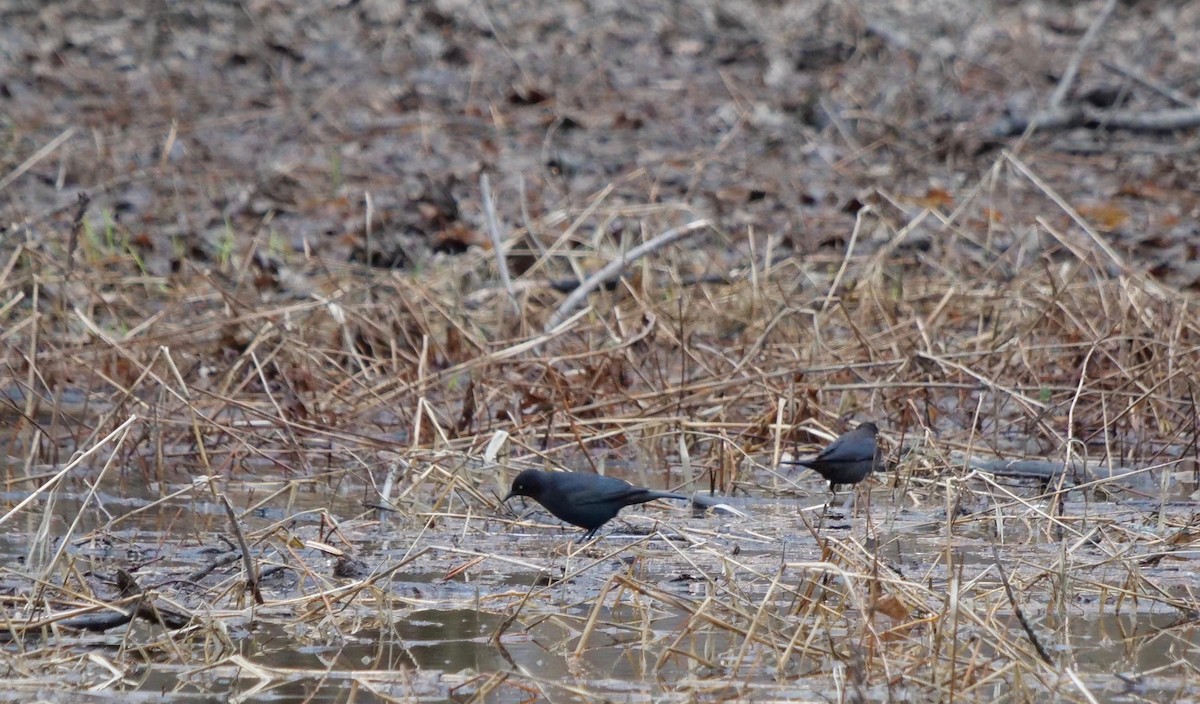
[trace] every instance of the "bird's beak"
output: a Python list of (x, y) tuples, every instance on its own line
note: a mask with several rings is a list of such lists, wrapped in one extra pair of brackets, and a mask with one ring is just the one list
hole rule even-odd
[(507, 502), (507, 501), (516, 496), (518, 496), (519, 495), (514, 492), (510, 491), (502, 500), (501, 503)]

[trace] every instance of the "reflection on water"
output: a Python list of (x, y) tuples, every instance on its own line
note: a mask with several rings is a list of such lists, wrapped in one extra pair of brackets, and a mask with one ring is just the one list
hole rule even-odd
[[(573, 657), (588, 609), (556, 615), (529, 615), (527, 631), (516, 625), (495, 643), (491, 637), (505, 620), (504, 615), (464, 608), (414, 610), (392, 621), (321, 642), (277, 626), (263, 625), (240, 641), (241, 655), (278, 678), (265, 685), (248, 671), (209, 677), (204, 672), (180, 673), (178, 679), (157, 672), (140, 683), (139, 690), (172, 689), (181, 694), (206, 692), (248, 692), (254, 685), (262, 688), (246, 701), (343, 701), (349, 692), (373, 691), (395, 697), (453, 698), (459, 687), (464, 700), (493, 673), (512, 673), (509, 679), (490, 693), (487, 701), (516, 702), (546, 698), (581, 702), (566, 690), (575, 686), (596, 695), (656, 700), (671, 698), (679, 682), (719, 681), (737, 668), (739, 685), (748, 693), (760, 686), (777, 698), (786, 691), (789, 698), (820, 698), (820, 692), (810, 688), (825, 680), (820, 677), (779, 682), (770, 662), (735, 662), (742, 642), (726, 633), (700, 628), (681, 639), (677, 637), (689, 620), (677, 614), (659, 614), (649, 621), (645, 612), (625, 607), (599, 610), (597, 627), (579, 658)], [(1070, 647), (1070, 666), (1081, 672), (1142, 672), (1169, 665), (1182, 657), (1196, 664), (1197, 631), (1171, 614), (1142, 614), (1072, 619), (1058, 652)], [(1109, 701), (1136, 701), (1138, 697), (1165, 696), (1169, 690), (1143, 684), (1133, 689), (1112, 676), (1101, 687)], [(818, 675), (840, 667), (838, 663), (811, 661), (790, 670)], [(1039, 629), (1049, 634), (1060, 631), (1052, 619), (1044, 619)]]
[[(623, 614), (602, 609), (599, 626), (579, 659), (572, 656), (586, 615), (565, 619), (559, 616), (533, 617), (528, 632), (516, 626), (496, 643), (490, 637), (506, 618), (502, 615), (466, 609), (425, 609), (412, 612), (392, 622), (347, 635), (338, 642), (319, 646), (276, 626), (259, 627), (241, 643), (243, 657), (281, 677), (248, 701), (291, 701), (290, 697), (316, 702), (342, 701), (353, 682), (370, 682), (373, 689), (388, 696), (449, 698), (462, 685), (464, 701), (490, 673), (513, 673), (511, 681), (495, 690), (486, 701), (509, 702), (536, 701), (548, 698), (557, 701), (584, 701), (568, 691), (575, 687), (597, 695), (662, 700), (682, 679), (702, 680), (728, 672), (724, 667), (711, 668), (701, 660), (705, 656), (718, 663), (740, 645), (725, 634), (702, 628), (682, 641), (675, 638), (686, 619), (676, 616), (656, 619), (653, 632), (628, 625), (641, 619), (625, 609)], [(186, 691), (247, 691), (257, 680), (247, 671), (240, 678), (189, 676)], [(799, 684), (780, 690), (772, 678), (747, 667), (744, 682), (772, 683), (776, 696), (782, 690), (812, 698), (816, 693)], [(163, 687), (169, 682), (160, 675), (142, 682), (142, 691)], [(660, 657), (667, 644), (693, 657)]]
[[(494, 702), (553, 701), (588, 701), (570, 692), (573, 687), (606, 698), (657, 701), (678, 699), (678, 686), (725, 682), (738, 663), (733, 659), (742, 642), (703, 628), (682, 639), (677, 638), (688, 619), (678, 615), (660, 615), (647, 624), (645, 612), (624, 608), (601, 610), (598, 627), (580, 658), (572, 658), (586, 614), (530, 616), (527, 631), (515, 626), (495, 643), (490, 637), (505, 620), (503, 615), (463, 608), (414, 610), (389, 622), (347, 634), (319, 639), (293, 629), (264, 623), (238, 639), (239, 654), (262, 672), (224, 666), (216, 670), (145, 667), (131, 683), (139, 693), (164, 692), (174, 701), (202, 700), (214, 694), (257, 702), (310, 702), (377, 701), (382, 698), (467, 701), (494, 673), (512, 673), (485, 698)], [(1197, 630), (1169, 614), (1129, 614), (1121, 616), (1070, 620), (1070, 666), (1081, 672), (1142, 672), (1183, 659), (1196, 665)], [(823, 675), (841, 664), (813, 661), (792, 670), (797, 675), (780, 682), (771, 668), (751, 657), (738, 668), (737, 688), (723, 689), (725, 698), (755, 699), (754, 691), (774, 699), (822, 699)], [(1129, 684), (1113, 676), (1092, 689), (1107, 701), (1162, 701), (1177, 694), (1168, 680)], [(1057, 625), (1047, 618), (1040, 627), (1048, 632), (1057, 632)], [(1005, 687), (989, 688), (990, 693), (1004, 697)]]
[(1125, 612), (1120, 614), (1076, 615), (1068, 619), (1066, 635), (1054, 616), (1046, 618), (1045, 627), (1058, 636), (1060, 651), (1069, 652), (1076, 667), (1082, 670), (1141, 672), (1168, 666), (1183, 658), (1199, 664), (1200, 629), (1193, 619), (1188, 619), (1177, 613), (1164, 611), (1151, 613)]

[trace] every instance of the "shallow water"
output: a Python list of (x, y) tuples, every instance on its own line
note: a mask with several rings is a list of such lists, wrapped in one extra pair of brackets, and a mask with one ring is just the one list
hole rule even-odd
[[(802, 474), (772, 498), (751, 487), (736, 503), (749, 517), (698, 515), (668, 502), (624, 510), (588, 547), (575, 544), (580, 532), (548, 517), (533, 504), (498, 512), (463, 498), (429, 508), (437, 489), (408, 491), (402, 511), (376, 510), (371, 487), (342, 479), (145, 482), (133, 473), (117, 473), (89, 494), (82, 479), (45, 490), (0, 529), (0, 555), (7, 559), (0, 587), (13, 596), (8, 617), (19, 624), (88, 604), (69, 593), (116, 601), (114, 574), (125, 569), (164, 608), (192, 612), (200, 626), (170, 634), (144, 620), (96, 633), (60, 627), (7, 643), (4, 654), (24, 661), (31, 676), (0, 699), (15, 702), (40, 689), (94, 687), (133, 699), (280, 701), (466, 700), (478, 695), (489, 701), (684, 701), (700, 697), (775, 699), (928, 698), (949, 667), (961, 678), (955, 694), (966, 699), (1021, 698), (1040, 692), (1079, 697), (1076, 681), (1107, 701), (1155, 700), (1193, 691), (1200, 662), (1196, 628), (1189, 503), (1070, 501), (1058, 510), (1021, 484), (993, 497), (976, 486), (977, 502), (947, 523), (942, 497), (877, 484), (851, 508), (829, 507), (821, 480)], [(236, 537), (217, 493), (229, 499), (262, 570), (265, 604), (250, 609)], [(1055, 664), (1041, 670), (1033, 647), (998, 579), (1001, 567), (1011, 583), (1018, 608)], [(30, 608), (39, 583), (48, 583), (49, 610)], [(13, 488), (0, 497), (10, 508), (31, 495)], [(1014, 681), (1009, 670), (1017, 660), (1034, 674)], [(354, 558), (347, 572), (334, 572), (338, 553)], [(913, 673), (899, 680), (880, 678), (889, 669)], [(113, 663), (121, 677), (96, 664)]]

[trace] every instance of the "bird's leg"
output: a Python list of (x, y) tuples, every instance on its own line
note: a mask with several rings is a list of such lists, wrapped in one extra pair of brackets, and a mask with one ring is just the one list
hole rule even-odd
[(831, 496), (829, 500), (827, 501), (825, 509), (828, 510), (833, 504), (837, 498), (837, 486), (834, 482), (830, 482), (830, 490)]
[[(823, 506), (820, 518), (820, 524), (823, 526), (827, 514), (831, 503), (833, 499), (827, 500)], [(832, 497), (836, 497), (836, 492), (832, 483), (831, 482), (830, 489)]]
[(857, 486), (850, 491), (842, 507), (843, 511), (852, 511), (857, 505), (856, 500)]

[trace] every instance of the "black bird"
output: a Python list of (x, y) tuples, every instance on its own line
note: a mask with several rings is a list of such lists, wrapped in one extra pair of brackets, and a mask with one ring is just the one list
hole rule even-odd
[(882, 467), (882, 459), (876, 440), (878, 429), (874, 422), (864, 422), (852, 430), (838, 437), (816, 456), (810, 459), (794, 460), (790, 463), (810, 468), (816, 471), (830, 483), (830, 490), (836, 493), (836, 485), (856, 484), (862, 481), (873, 471)]
[(640, 487), (616, 478), (584, 473), (550, 472), (529, 469), (520, 473), (514, 480), (510, 491), (503, 501), (519, 496), (532, 498), (559, 519), (587, 530), (580, 542), (590, 539), (600, 527), (616, 516), (621, 508), (662, 498), (690, 501), (690, 496)]

